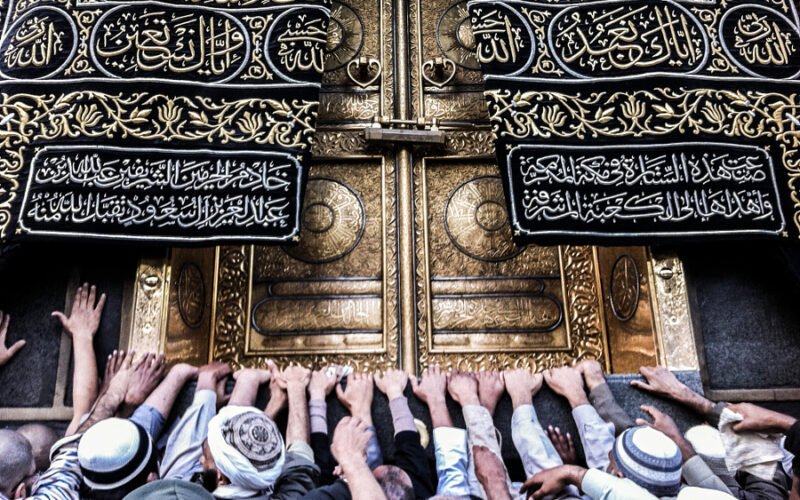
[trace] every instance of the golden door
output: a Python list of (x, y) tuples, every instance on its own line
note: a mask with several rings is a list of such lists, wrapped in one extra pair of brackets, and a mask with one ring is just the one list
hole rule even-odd
[(518, 248), (513, 244), (482, 91), (482, 81), (465, 0), (334, 0), (319, 124), (303, 209), (302, 233), (295, 245), (283, 247), (241, 245), (202, 249), (173, 249), (166, 255), (142, 260), (130, 298), (127, 343), (133, 347), (162, 346), (172, 358), (200, 362), (213, 358), (241, 365), (262, 365), (268, 359), (316, 364), (345, 362), (359, 368), (399, 366), (414, 372), (434, 362), (460, 368), (530, 366), (539, 370), (585, 358), (600, 359), (616, 373), (690, 352), (672, 333), (690, 331), (680, 263), (673, 259), (655, 260), (645, 247), (603, 248), (580, 246)]

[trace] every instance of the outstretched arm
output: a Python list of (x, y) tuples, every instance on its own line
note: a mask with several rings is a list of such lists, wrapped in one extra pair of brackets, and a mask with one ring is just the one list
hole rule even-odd
[(93, 343), (94, 337), (98, 329), (106, 299), (105, 294), (101, 294), (100, 299), (96, 300), (96, 287), (85, 282), (76, 292), (69, 317), (58, 311), (53, 311), (52, 316), (59, 320), (63, 328), (72, 339), (74, 360), (73, 385), (73, 418), (67, 430), (67, 435), (74, 433), (83, 415), (87, 413), (98, 396), (98, 372)]
[[(645, 381), (635, 380), (630, 381), (632, 386), (654, 394), (674, 400), (686, 406), (702, 416), (713, 419), (713, 411), (715, 408), (715, 403), (695, 392), (678, 380), (676, 376), (666, 368), (662, 367), (645, 367), (640, 367), (640, 373), (644, 377)], [(717, 422), (711, 422), (716, 425)]]
[(289, 416), (287, 424), (286, 437), (286, 442), (287, 448), (295, 442), (308, 444), (310, 440), (310, 429), (308, 409), (308, 404), (306, 396), (306, 389), (310, 381), (311, 373), (309, 369), (299, 366), (289, 366), (282, 371), (281, 378), (281, 385), (285, 385), (288, 398)]

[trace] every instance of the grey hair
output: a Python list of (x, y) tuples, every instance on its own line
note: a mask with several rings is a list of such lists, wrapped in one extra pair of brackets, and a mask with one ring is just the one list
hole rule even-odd
[(30, 444), (26, 438), (13, 430), (0, 430), (0, 492), (9, 497), (24, 479), (33, 472), (34, 464), (32, 448)]

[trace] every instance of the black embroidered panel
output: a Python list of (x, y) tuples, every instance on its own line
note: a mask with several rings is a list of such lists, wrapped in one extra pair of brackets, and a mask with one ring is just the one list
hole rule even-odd
[(330, 1), (198, 0), (112, 2), (88, 0), (12, 0), (3, 14), (4, 26), (0, 40), (0, 238), (71, 237), (190, 243), (238, 240), (283, 243), (299, 234), (299, 214), (310, 147), (315, 129)]
[(800, 32), (795, 4), (787, 0), (724, 1), (614, 0), (583, 2), (556, 0), (549, 2), (475, 0), (468, 4), (486, 84), (486, 96), (514, 234), (519, 243), (646, 243), (651, 241), (742, 237), (795, 238), (800, 232), (800, 159), (797, 149), (800, 144), (800, 82)]

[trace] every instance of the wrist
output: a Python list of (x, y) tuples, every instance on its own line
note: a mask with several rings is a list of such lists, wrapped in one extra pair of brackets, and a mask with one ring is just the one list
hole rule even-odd
[(391, 389), (387, 390), (386, 395), (389, 401), (391, 401), (399, 398), (404, 397), (403, 391), (398, 389)]
[(354, 406), (351, 411), (351, 415), (362, 420), (366, 422), (371, 422), (371, 408), (367, 406), (368, 407), (356, 407)]
[(569, 465), (569, 474), (568, 479), (571, 484), (579, 487), (582, 483), (587, 470), (581, 467), (574, 465)]
[(358, 471), (362, 469), (367, 469), (369, 472), (369, 468), (364, 457), (359, 453), (347, 452), (340, 461), (339, 456), (334, 456), (345, 475)]
[(585, 393), (581, 392), (582, 393), (569, 394), (565, 395), (568, 402), (573, 409), (581, 406), (590, 404), (588, 399)]
[(79, 331), (68, 332), (72, 335), (73, 344), (78, 345), (92, 345), (93, 341), (93, 335), (90, 333)]
[(788, 415), (782, 414), (778, 414), (775, 418), (775, 428), (779, 429), (783, 433), (787, 433), (791, 428), (798, 420)]
[(512, 403), (512, 407), (515, 409), (521, 406), (528, 405), (532, 404), (532, 400), (533, 400), (532, 396), (528, 393), (509, 393)]
[(196, 390), (207, 390), (216, 391), (217, 381), (215, 377), (203, 374), (200, 374), (197, 381)]
[(480, 406), (480, 402), (479, 397), (475, 394), (471, 394), (463, 397), (459, 398), (459, 402), (463, 408), (463, 406)]
[(326, 395), (324, 391), (309, 391), (309, 399), (310, 401), (314, 400), (319, 401), (326, 401)]
[(290, 397), (292, 396), (296, 396), (301, 393), (305, 398), (306, 389), (306, 385), (301, 381), (288, 381), (286, 389), (287, 393)]

